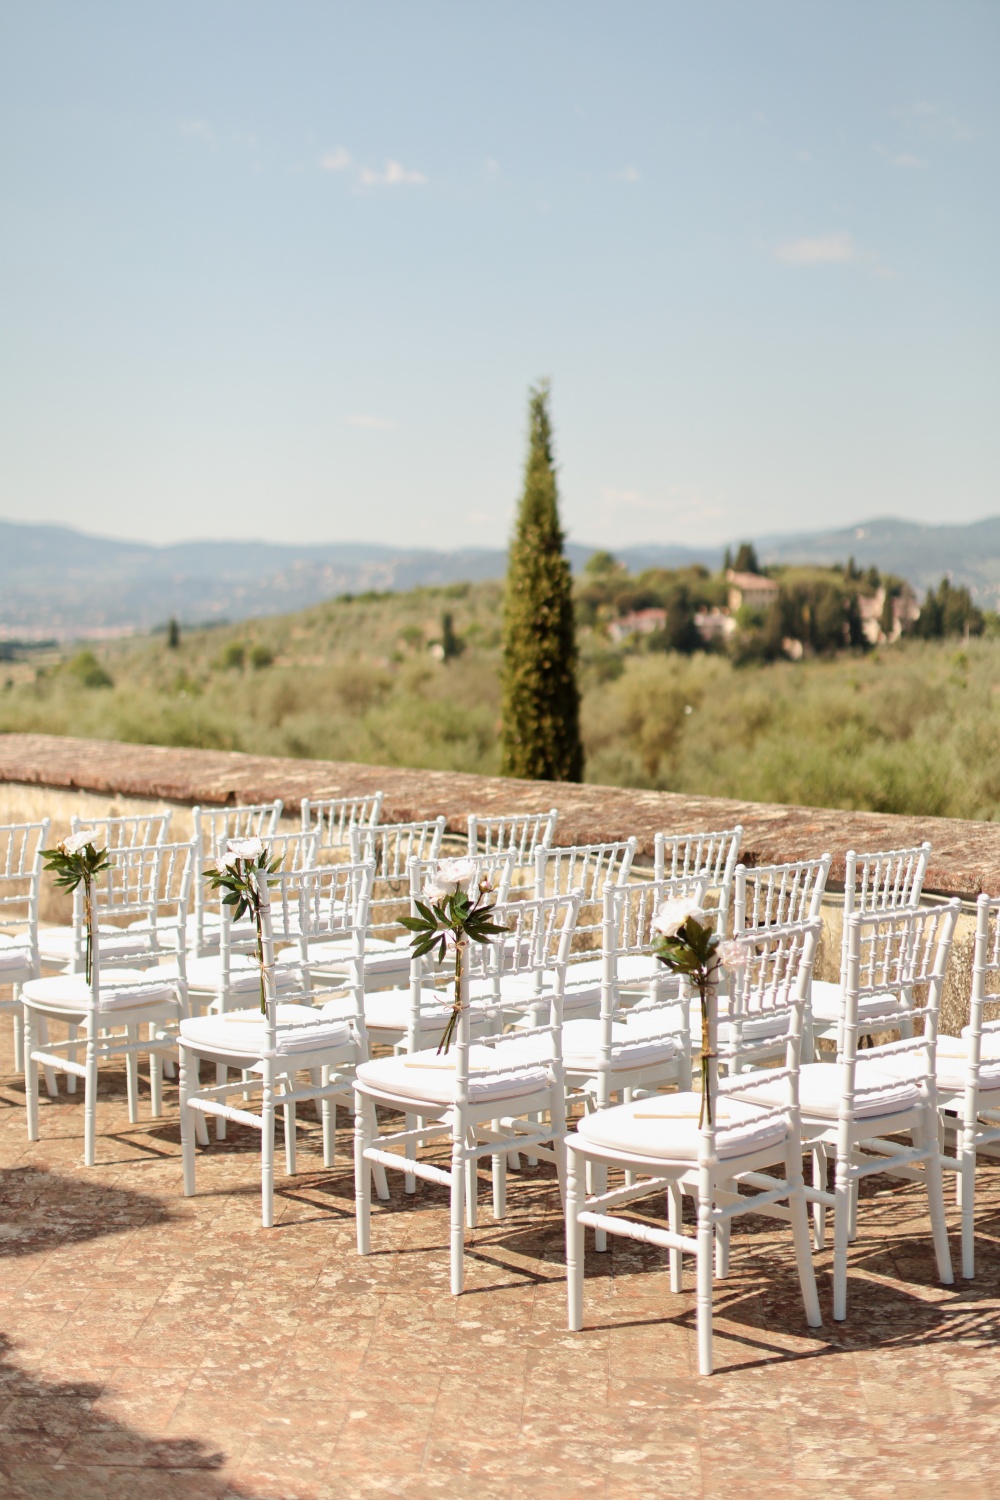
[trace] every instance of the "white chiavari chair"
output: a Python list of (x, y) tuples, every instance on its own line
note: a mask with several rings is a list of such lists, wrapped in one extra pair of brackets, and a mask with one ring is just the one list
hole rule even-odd
[[(848, 919), (848, 955), (843, 1013), (838, 1027), (842, 1042), (837, 1064), (809, 1063), (801, 1068), (800, 1097), (804, 1141), (813, 1151), (813, 1183), (805, 1190), (813, 1205), (816, 1243), (823, 1244), (825, 1210), (834, 1210), (834, 1319), (844, 1320), (847, 1309), (847, 1252), (855, 1227), (858, 1182), (880, 1172), (925, 1180), (939, 1280), (950, 1285), (953, 1278), (945, 1224), (938, 1126), (936, 1079), (937, 1036), (941, 994), (959, 908), (957, 900), (940, 907), (864, 916), (856, 912)], [(899, 996), (896, 1010), (883, 1012), (881, 1029), (912, 1032), (899, 1039), (858, 1053), (860, 997), (876, 993)], [(745, 1099), (769, 1104), (772, 1097), (767, 1085), (746, 1074), (745, 1082), (735, 1081)], [(827, 1191), (827, 1157), (835, 1159), (835, 1189)], [(907, 1134), (913, 1143), (907, 1146), (885, 1137)], [(920, 1021), (923, 1034), (912, 1036), (915, 1021)]]
[[(72, 835), (87, 830), (93, 833), (92, 841), (96, 848), (132, 849), (164, 843), (168, 838), (172, 815), (170, 809), (157, 813), (105, 817), (88, 820), (73, 814), (70, 825)], [(82, 896), (79, 888), (73, 893), (73, 914), (71, 924), (43, 925), (39, 930), (39, 951), (43, 963), (64, 968), (67, 972), (78, 973), (83, 971), (85, 949)], [(120, 940), (117, 926), (108, 925), (105, 930), (106, 937), (116, 945)], [(109, 947), (106, 941), (104, 955), (109, 956)]]
[[(407, 984), (410, 966), (409, 935), (400, 925), (399, 918), (410, 913), (409, 865), (412, 860), (435, 861), (439, 856), (447, 820), (442, 816), (435, 819), (350, 829), (351, 858), (355, 862), (368, 861), (374, 863), (375, 875), (368, 920), (365, 955), (365, 984), (367, 993), (380, 988), (396, 989)], [(309, 954), (316, 974), (332, 978), (348, 972), (353, 958), (348, 944), (341, 940), (334, 939), (313, 944)]]
[[(461, 1010), (454, 1043), (446, 1055), (431, 1049), (371, 1060), (358, 1069), (356, 1084), (355, 1175), (358, 1251), (370, 1253), (371, 1163), (446, 1186), (451, 1194), (451, 1291), (458, 1295), (464, 1286), (464, 1222), (475, 1228), (477, 1213), (478, 1160), (492, 1158), (494, 1216), (500, 1220), (506, 1211), (506, 1157), (521, 1150), (554, 1163), (561, 1189), (564, 1177), (565, 1093), (561, 1053), (561, 983), (552, 990), (548, 1022), (533, 1034), (548, 1038), (543, 1057), (526, 1059), (518, 1051), (528, 1037), (496, 1034), (473, 1043), (473, 1026), (500, 1011), (489, 999), (470, 999), (469, 970), (495, 974), (549, 969), (564, 977), (580, 898), (579, 892), (538, 901), (516, 901), (495, 909), (497, 922), (508, 924), (508, 934), (486, 945), (470, 944), (461, 979)], [(435, 1141), (450, 1143), (450, 1166), (442, 1167), (417, 1155), (419, 1148)], [(407, 1128), (380, 1133), (375, 1107), (405, 1116)], [(417, 1117), (420, 1123), (410, 1128), (409, 1117)]]
[(516, 851), (516, 864), (518, 868), (530, 868), (533, 863), (534, 851), (540, 846), (546, 848), (551, 846), (558, 817), (558, 810), (554, 807), (546, 812), (512, 812), (500, 814), (470, 814), (468, 818), (468, 854), (501, 852), (513, 847)]
[[(23, 986), (26, 1098), (29, 1141), (38, 1139), (38, 1066), (85, 1080), (85, 1165), (93, 1165), (96, 1157), (96, 1095), (99, 1064), (121, 1056), (125, 1058), (130, 1124), (138, 1121), (138, 1057), (142, 1053), (149, 1055), (152, 1114), (162, 1113), (162, 1058), (175, 1048), (170, 1034), (188, 1007), (184, 966), (188, 910), (196, 847), (195, 841), (182, 844), (158, 844), (108, 850), (109, 864), (93, 884), (92, 979), (88, 985), (85, 973), (69, 973), (31, 980)], [(143, 931), (129, 931), (126, 950), (106, 940), (103, 925), (138, 920), (144, 921)], [(154, 965), (166, 935), (180, 958), (172, 978), (163, 978)], [(36, 1044), (40, 1022), (62, 1022), (71, 1029), (67, 1041)], [(147, 1039), (139, 1038), (143, 1024), (150, 1030)], [(76, 1060), (79, 1047), (84, 1048), (84, 1062)]]
[(50, 821), (44, 818), (41, 822), (0, 825), (0, 985), (12, 987), (11, 999), (0, 1001), (0, 1011), (13, 1015), (15, 1071), (23, 1072), (23, 1013), (20, 995), (21, 987), (26, 981), (39, 977), (41, 971), (38, 941), (38, 919), (42, 866), (42, 851), (49, 835)]
[(349, 851), (351, 845), (350, 834), (352, 829), (373, 827), (379, 823), (384, 795), (383, 790), (360, 796), (317, 799), (302, 798), (301, 806), (302, 832), (317, 832), (319, 850), (338, 849)]
[(1000, 1136), (1000, 1019), (984, 1020), (985, 1005), (1000, 1000), (995, 990), (989, 990), (991, 977), (1000, 975), (1000, 899), (981, 894), (978, 899), (969, 1020), (960, 1037), (938, 1034), (936, 1072), (938, 1103), (945, 1135), (954, 1144), (954, 1155), (943, 1155), (942, 1165), (956, 1172), (957, 1198), (961, 1211), (962, 1237), (962, 1274), (967, 1280), (975, 1276), (975, 1180), (977, 1151), (995, 1157)]
[[(840, 975), (837, 981), (812, 980), (806, 1057), (811, 1058), (815, 1041), (821, 1038), (835, 1042), (839, 1053), (838, 1021), (843, 1011), (843, 991), (847, 958), (847, 920), (853, 912), (863, 915), (906, 910), (919, 907), (932, 844), (926, 842), (918, 846), (865, 854), (851, 850), (846, 853)], [(864, 1037), (879, 1029), (878, 1018), (883, 1001), (875, 995), (861, 997), (859, 1016), (860, 1036)]]
[[(196, 1138), (207, 1144), (204, 1116), (214, 1116), (222, 1138), (227, 1120), (249, 1126), (261, 1135), (262, 1224), (270, 1228), (274, 1221), (274, 1158), (276, 1111), (283, 1114), (287, 1174), (296, 1173), (297, 1105), (315, 1101), (322, 1125), (324, 1164), (331, 1168), (335, 1162), (337, 1102), (353, 1110), (352, 1086), (356, 1067), (369, 1055), (363, 1003), (363, 953), (373, 871), (370, 862), (281, 871), (260, 883), (263, 962), (256, 971), (257, 1002), (248, 1008), (187, 1018), (180, 1025), (180, 1100), (184, 1191), (187, 1197), (195, 1193)], [(323, 1003), (326, 992), (314, 985), (307, 958), (308, 938), (340, 934), (353, 948), (353, 969), (345, 985), (352, 1003), (345, 1007), (339, 998), (332, 1010)], [(275, 956), (273, 928), (301, 934), (297, 988), (289, 989), (283, 982)], [(202, 1061), (216, 1064), (216, 1083), (202, 1086), (199, 1074)], [(259, 1108), (251, 1108), (247, 1091), (260, 1094)], [(227, 1081), (230, 1068), (242, 1074), (238, 1082)]]
[[(585, 1115), (567, 1141), (566, 1215), (569, 1328), (577, 1331), (583, 1327), (584, 1239), (588, 1226), (604, 1238), (607, 1233), (661, 1246), (669, 1252), (671, 1291), (681, 1292), (682, 1253), (696, 1257), (699, 1372), (712, 1374), (712, 1306), (714, 1241), (719, 1228), (739, 1213), (765, 1213), (791, 1220), (798, 1272), (808, 1326), (821, 1326), (811, 1254), (802, 1164), (798, 1093), (803, 1012), (821, 923), (816, 920), (763, 929), (747, 952), (747, 965), (739, 974), (739, 988), (755, 1013), (783, 1013), (786, 1044), (783, 1066), (767, 1073), (776, 1097), (762, 1108), (729, 1093), (739, 1080), (718, 1081), (718, 998), (713, 986), (707, 998), (710, 1109), (700, 1093), (687, 1090), (644, 1098)], [(667, 1193), (667, 1228), (618, 1212), (646, 1197)], [(697, 1234), (683, 1233), (681, 1209), (684, 1192), (696, 1200)], [(625, 1186), (607, 1189), (607, 1172), (612, 1166), (626, 1171)], [(590, 1165), (595, 1190), (587, 1195), (581, 1168)], [(751, 1191), (733, 1191), (734, 1178)], [(780, 1178), (769, 1174), (775, 1166), (783, 1169)]]
[[(283, 801), (279, 798), (266, 803), (213, 807), (193, 806), (192, 811), (192, 831), (198, 845), (198, 866), (199, 872), (223, 850), (231, 839), (257, 837), (270, 841), (276, 835), (283, 808)], [(191, 942), (191, 958), (199, 958), (217, 948), (220, 940), (218, 914), (211, 903), (206, 907), (203, 881), (199, 878), (194, 883), (193, 932)]]
[(674, 835), (659, 831), (654, 838), (654, 879), (658, 881), (703, 878), (707, 880), (709, 893), (715, 893), (715, 908), (716, 930), (725, 937), (727, 931), (729, 904), (744, 830), (740, 824), (730, 829)]

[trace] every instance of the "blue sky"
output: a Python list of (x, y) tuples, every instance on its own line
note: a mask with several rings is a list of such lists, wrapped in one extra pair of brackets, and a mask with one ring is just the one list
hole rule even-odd
[(3, 0), (0, 4), (0, 515), (153, 540), (234, 534), (300, 541), (367, 540), (426, 546), (502, 545), (508, 535), (523, 459), (527, 387), (551, 376), (565, 525), (576, 539), (595, 543), (694, 542), (852, 522), (888, 513), (926, 522), (969, 520), (1000, 511), (998, 398), (1000, 7), (994, 0), (656, 0), (357, 3), (239, 0)]

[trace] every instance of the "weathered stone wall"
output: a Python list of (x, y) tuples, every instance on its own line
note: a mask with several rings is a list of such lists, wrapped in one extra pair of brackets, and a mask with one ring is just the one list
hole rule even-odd
[[(559, 807), (558, 844), (616, 839), (637, 835), (642, 862), (652, 861), (654, 834), (744, 825), (743, 857), (748, 864), (780, 862), (831, 852), (831, 889), (842, 883), (846, 851), (909, 846), (928, 838), (934, 847), (925, 889), (939, 896), (957, 895), (970, 904), (981, 891), (1000, 895), (1000, 824), (806, 808), (597, 786), (521, 781), (456, 773), (301, 760), (47, 736), (0, 734), (0, 822), (51, 816), (56, 839), (68, 830), (70, 815), (103, 816), (173, 807), (173, 833), (179, 839), (190, 835), (190, 807), (284, 799), (286, 827), (297, 826), (302, 799), (384, 791), (383, 820), (402, 821), (444, 814), (454, 835), (463, 834), (469, 813)], [(944, 1029), (956, 1032), (964, 1022), (971, 971), (973, 917), (966, 911), (961, 918), (943, 1009)], [(835, 899), (824, 904), (825, 933), (816, 973), (833, 979), (839, 974), (840, 913)], [(49, 920), (62, 918), (61, 908), (49, 896), (42, 913)]]

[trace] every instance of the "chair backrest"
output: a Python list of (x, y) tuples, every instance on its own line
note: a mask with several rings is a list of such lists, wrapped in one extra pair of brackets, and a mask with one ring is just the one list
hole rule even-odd
[(724, 934), (727, 929), (733, 881), (744, 830), (740, 824), (728, 829), (675, 835), (658, 832), (654, 840), (654, 880), (707, 877), (709, 890), (717, 890), (716, 929)]
[[(471, 1020), (492, 1015), (502, 1023), (501, 980), (505, 978), (549, 975), (548, 1022), (528, 1029), (487, 1038), (494, 1055), (491, 1077), (499, 1070), (515, 1078), (538, 1064), (524, 1060), (524, 1044), (535, 1038), (548, 1038), (546, 1063), (554, 1098), (563, 1099), (562, 1041), (562, 1008), (568, 962), (582, 892), (578, 891), (539, 900), (516, 901), (494, 907), (494, 921), (507, 926), (507, 932), (485, 944), (470, 943), (461, 979), (462, 1010), (456, 1031), (455, 1098), (459, 1105), (469, 1097)], [(470, 1002), (470, 980), (475, 978), (492, 980), (492, 997)]]
[(363, 796), (320, 799), (313, 801), (307, 798), (302, 798), (301, 809), (302, 828), (304, 832), (315, 831), (319, 833), (319, 848), (350, 848), (350, 829), (378, 825), (384, 794), (383, 790)]
[(349, 837), (352, 862), (374, 861), (376, 880), (406, 880), (410, 859), (431, 860), (438, 859), (447, 821), (443, 815), (435, 819), (363, 827), (355, 826), (349, 829)]
[(638, 841), (633, 837), (623, 841), (554, 847), (538, 844), (534, 852), (535, 882), (534, 898), (541, 899), (546, 895), (563, 894), (575, 889), (582, 889), (584, 903), (601, 902), (606, 884), (623, 885), (628, 882)]
[[(351, 941), (350, 978), (338, 978), (332, 987), (341, 995), (346, 988), (353, 1003), (346, 1017), (353, 1027), (358, 1063), (368, 1058), (368, 1043), (364, 1012), (364, 948), (374, 868), (370, 861), (280, 871), (261, 884), (261, 927), (265, 1008), (265, 1056), (276, 1052), (281, 1028), (277, 1016), (277, 1003), (313, 1005), (322, 993), (313, 988), (307, 955), (309, 943), (334, 938)], [(295, 964), (297, 985), (293, 989), (279, 980), (273, 949), (281, 931), (301, 934), (300, 952)], [(309, 1022), (296, 1022), (296, 1040), (302, 1043)], [(317, 1026), (323, 1026), (323, 1018), (317, 1008)], [(252, 946), (256, 953), (256, 934)]]
[[(199, 846), (199, 868), (203, 869), (209, 860), (216, 858), (230, 839), (246, 837), (259, 837), (270, 840), (276, 833), (283, 806), (281, 798), (267, 803), (205, 808), (197, 805), (192, 808), (192, 829)], [(194, 934), (193, 951), (197, 957), (204, 952), (205, 938), (204, 924), (205, 902), (204, 881), (200, 877), (194, 881)]]
[[(197, 840), (174, 844), (165, 843), (108, 850), (109, 865), (95, 879), (93, 891), (92, 974), (91, 1007), (101, 1009), (101, 996), (115, 987), (115, 970), (123, 967), (131, 970), (159, 956), (167, 956), (178, 965), (178, 978), (182, 994), (186, 992), (186, 958), (188, 913), (198, 851)], [(107, 933), (102, 933), (100, 923), (121, 927), (121, 937), (114, 937), (112, 947)], [(84, 927), (79, 936), (79, 969), (83, 968)], [(157, 987), (163, 982), (152, 969), (146, 983)], [(142, 987), (133, 976), (127, 981), (129, 990)]]
[(842, 983), (847, 961), (847, 918), (855, 911), (862, 915), (871, 915), (879, 912), (903, 910), (920, 905), (925, 876), (932, 848), (928, 841), (918, 846), (864, 854), (849, 849), (845, 858), (844, 909), (841, 962)]
[[(840, 1119), (853, 1118), (858, 1098), (872, 1099), (893, 1085), (865, 1085), (857, 1073), (859, 1001), (864, 995), (897, 996), (897, 1005), (879, 1011), (879, 1029), (901, 1032), (899, 1039), (880, 1046), (879, 1054), (913, 1054), (920, 1060), (914, 1075), (925, 1093), (934, 1098), (938, 1027), (942, 990), (961, 902), (956, 899), (940, 906), (866, 915), (855, 912), (847, 919), (848, 953), (839, 1036), (837, 1065), (840, 1069)], [(918, 1004), (914, 991), (924, 991)]]
[(42, 851), (47, 842), (51, 820), (44, 819), (38, 822), (0, 825), (0, 935), (14, 937), (19, 947), (23, 943), (37, 972), (38, 960), (38, 916), (42, 869)]
[(97, 848), (128, 848), (165, 842), (168, 837), (173, 812), (168, 809), (158, 813), (154, 813), (97, 818), (83, 818), (75, 813), (71, 818), (71, 831), (75, 833), (86, 829), (95, 831), (93, 842)]
[[(467, 857), (473, 866), (466, 884), (466, 895), (473, 900), (478, 893), (480, 880), (488, 877), (495, 894), (495, 904), (504, 905), (508, 899), (515, 865), (515, 850), (507, 850)], [(449, 977), (442, 971), (432, 976), (427, 973), (430, 966), (427, 959), (416, 957), (411, 951), (409, 972), (410, 1002), (406, 1051), (418, 1051), (423, 1044), (423, 993), (425, 988), (432, 988), (437, 992)], [(417, 915), (416, 903), (422, 896), (426, 882), (437, 870), (438, 861), (412, 859), (409, 863), (410, 916)]]
[(558, 810), (553, 808), (545, 812), (511, 812), (500, 814), (470, 814), (468, 820), (468, 849), (470, 853), (489, 853), (514, 847), (517, 855), (517, 866), (523, 867), (532, 865), (534, 849), (540, 845), (547, 848), (551, 846), (558, 817)]
[[(239, 834), (220, 838), (216, 846), (206, 849), (199, 843), (201, 861), (195, 887), (192, 951), (197, 958), (215, 949), (220, 940), (220, 932), (214, 916), (210, 917), (205, 895), (204, 874), (213, 861), (225, 855), (228, 843)], [(315, 828), (310, 831), (283, 834), (259, 835), (270, 849), (272, 858), (281, 859), (282, 868), (291, 870), (313, 866), (316, 862), (318, 833)]]
[[(729, 971), (729, 983), (719, 986), (728, 992), (726, 1023), (715, 1050), (733, 1075), (746, 1068), (764, 1065), (784, 1050), (787, 1066), (799, 1065), (804, 1007), (808, 1000), (817, 947), (822, 933), (822, 920), (818, 914), (783, 924), (772, 924), (751, 929), (741, 946), (746, 965)], [(787, 1051), (792, 1040), (795, 1044), (794, 1056)]]
[(987, 991), (988, 976), (1000, 973), (1000, 898), (981, 894), (978, 899), (969, 1019), (968, 1027), (963, 1030), (967, 1046), (967, 1077), (965, 1111), (965, 1121), (974, 1121), (977, 1116), (977, 1101), (982, 1054), (982, 1039), (984, 1031), (995, 1034), (1000, 1030), (1000, 1020), (984, 1022), (984, 1008), (987, 1002), (1000, 1000), (1000, 995)]
[(741, 864), (735, 870), (733, 909), (733, 936), (738, 937), (761, 929), (786, 926), (819, 918), (832, 856), (825, 852), (820, 858), (749, 868)]

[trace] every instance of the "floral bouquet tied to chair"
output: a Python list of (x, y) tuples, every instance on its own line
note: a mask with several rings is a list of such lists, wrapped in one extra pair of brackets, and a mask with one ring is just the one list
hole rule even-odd
[(86, 829), (70, 835), (53, 848), (42, 851), (46, 869), (55, 875), (54, 884), (70, 893), (75, 892), (82, 884), (85, 916), (86, 944), (85, 976), (87, 985), (91, 985), (93, 960), (93, 883), (96, 876), (108, 867), (110, 863), (106, 849), (98, 850), (94, 845), (95, 829)]
[(253, 918), (256, 934), (258, 963), (260, 968), (260, 1011), (266, 1015), (265, 963), (261, 913), (261, 888), (266, 886), (269, 877), (277, 873), (282, 863), (281, 857), (271, 860), (269, 847), (258, 836), (228, 840), (226, 852), (204, 871), (212, 890), (224, 889), (223, 905), (234, 908), (231, 921), (238, 922), (248, 911)]
[(487, 946), (492, 938), (510, 930), (507, 926), (494, 923), (491, 919), (494, 903), (487, 899), (494, 893), (489, 877), (483, 876), (473, 900), (462, 888), (476, 873), (478, 862), (470, 857), (440, 860), (435, 873), (425, 886), (423, 893), (427, 900), (414, 902), (419, 915), (400, 918), (401, 925), (414, 934), (411, 944), (415, 956), (421, 957), (437, 951), (438, 961), (443, 961), (448, 948), (454, 950), (454, 1006), (438, 1048), (439, 1053), (449, 1051), (462, 1011), (462, 982), (464, 953), (471, 941)]

